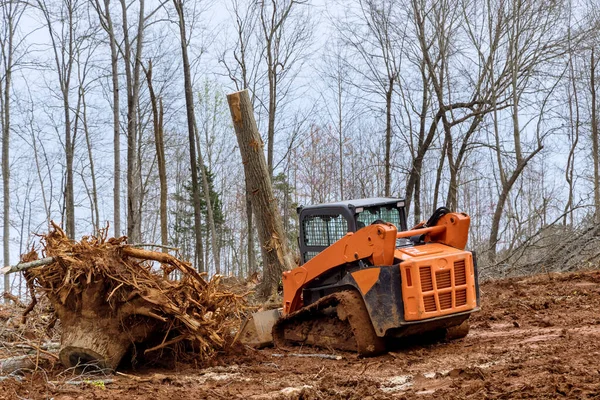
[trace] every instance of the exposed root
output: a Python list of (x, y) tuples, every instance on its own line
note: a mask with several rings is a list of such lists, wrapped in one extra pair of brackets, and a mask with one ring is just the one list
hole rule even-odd
[[(55, 261), (48, 265), (32, 268), (24, 272), (33, 299), (25, 314), (32, 310), (39, 296), (43, 294), (49, 299), (62, 325), (62, 344), (61, 359), (68, 367), (87, 359), (91, 354), (111, 368), (115, 368), (131, 343), (144, 343), (150, 352), (172, 346), (177, 355), (190, 352), (201, 361), (205, 361), (219, 351), (227, 350), (233, 344), (235, 331), (245, 308), (245, 294), (235, 294), (222, 289), (219, 276), (207, 281), (187, 263), (168, 254), (145, 250), (128, 246), (125, 237), (107, 239), (107, 229), (101, 230), (97, 236), (85, 236), (78, 242), (69, 239), (58, 225), (52, 222), (53, 231), (41, 236), (43, 247), (41, 257), (52, 257)], [(38, 252), (33, 251), (22, 257), (23, 263), (40, 259)], [(152, 263), (139, 260), (152, 260), (160, 263), (160, 269), (153, 268)], [(79, 351), (71, 354), (62, 354), (66, 347)], [(175, 274), (179, 279), (169, 278)]]

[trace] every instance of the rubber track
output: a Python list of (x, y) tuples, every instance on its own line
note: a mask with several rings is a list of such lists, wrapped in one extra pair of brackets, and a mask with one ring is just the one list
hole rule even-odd
[(385, 349), (385, 340), (376, 335), (362, 297), (359, 293), (352, 291), (343, 291), (323, 297), (316, 302), (284, 317), (277, 321), (273, 328), (273, 337), (275, 345), (281, 348), (285, 348), (295, 344), (307, 344), (319, 347), (348, 351), (356, 351), (362, 356), (372, 356), (382, 353)]

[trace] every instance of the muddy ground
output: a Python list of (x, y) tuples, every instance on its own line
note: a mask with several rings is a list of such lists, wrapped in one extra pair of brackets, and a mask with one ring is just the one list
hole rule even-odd
[[(509, 399), (600, 398), (600, 271), (555, 275), (542, 275), (484, 283), (481, 288), (483, 310), (471, 318), (471, 331), (466, 338), (449, 343), (411, 345), (375, 358), (361, 359), (350, 353), (334, 353), (339, 359), (326, 359), (283, 355), (282, 350), (270, 349), (255, 351), (221, 360), (222, 364), (205, 369), (198, 369), (191, 365), (179, 364), (173, 369), (124, 370), (123, 374), (102, 376), (80, 375), (57, 367), (26, 374), (19, 383), (13, 378), (0, 381), (0, 399), (157, 399), (322, 399), (326, 398), (343, 399)], [(296, 353), (312, 354), (325, 352), (306, 348), (297, 348)]]

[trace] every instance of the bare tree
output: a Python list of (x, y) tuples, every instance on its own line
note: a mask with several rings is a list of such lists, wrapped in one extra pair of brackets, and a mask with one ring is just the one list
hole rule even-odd
[[(2, 15), (2, 29), (0, 32), (0, 36), (2, 75), (0, 81), (1, 86), (0, 101), (0, 107), (2, 134), (2, 167), (3, 193), (3, 261), (6, 266), (10, 263), (10, 166), (11, 104), (12, 75), (15, 64), (15, 51), (19, 43), (16, 35), (20, 20), (25, 10), (26, 4), (18, 0), (5, 2), (1, 5)], [(10, 292), (9, 275), (4, 275), (4, 292)]]
[[(497, 48), (498, 36), (493, 35), (486, 50), (482, 50), (480, 38), (472, 37), (468, 18), (472, 17), (464, 8), (465, 21), (459, 19), (462, 15), (459, 2), (445, 0), (434, 6), (423, 0), (412, 0), (413, 19), (419, 51), (421, 74), (423, 86), (423, 97), (420, 115), (418, 141), (407, 183), (407, 205), (411, 202), (414, 194), (415, 213), (415, 223), (420, 219), (420, 190), (423, 161), (433, 142), (440, 122), (443, 134), (442, 155), (437, 171), (434, 198), (437, 203), (444, 157), (447, 157), (450, 176), (450, 180), (446, 202), (447, 208), (456, 209), (458, 201), (458, 173), (471, 145), (471, 138), (477, 131), (483, 117), (493, 109), (489, 100), (491, 88), (499, 83), (490, 79), (490, 67)], [(461, 25), (467, 26), (467, 36), (473, 41), (474, 47), (480, 49), (474, 76), (470, 77), (470, 82), (474, 82), (473, 92), (466, 92), (466, 98), (462, 99), (450, 87), (457, 82), (457, 78), (451, 75), (449, 69), (452, 62), (451, 57), (457, 53), (456, 49), (450, 50)], [(428, 86), (432, 89), (431, 106), (435, 115), (425, 135), (425, 129), (429, 99)], [(459, 137), (456, 132), (465, 122), (468, 127), (462, 135), (459, 148), (455, 150), (454, 143)], [(501, 95), (504, 91), (497, 91), (497, 95)], [(459, 74), (467, 74), (463, 69)]]
[(264, 52), (263, 54), (268, 82), (268, 92), (267, 163), (271, 178), (273, 178), (274, 162), (274, 149), (276, 122), (280, 105), (285, 100), (297, 71), (295, 70), (302, 61), (312, 35), (312, 28), (307, 11), (299, 8), (308, 5), (308, 0), (273, 0), (258, 2), (260, 26), (263, 37)]
[(103, 8), (99, 0), (95, 0), (93, 4), (94, 8), (98, 14), (101, 26), (107, 32), (111, 56), (111, 73), (113, 98), (112, 102), (113, 128), (114, 175), (113, 182), (113, 229), (115, 238), (121, 235), (120, 177), (121, 179), (120, 152), (120, 123), (119, 112), (120, 102), (119, 93), (118, 46), (110, 10), (110, 0), (104, 0)]
[(130, 37), (128, 17), (129, 7), (125, 0), (120, 0), (122, 12), (122, 25), (124, 38), (122, 51), (125, 68), (127, 95), (127, 235), (132, 242), (139, 242), (141, 238), (141, 179), (140, 166), (138, 162), (139, 156), (137, 151), (138, 141), (138, 106), (140, 87), (141, 61), (142, 57), (145, 22), (146, 18), (144, 8), (145, 0), (139, 0), (138, 4), (139, 10), (137, 22), (137, 31), (133, 38)]
[(76, 140), (75, 134), (72, 130), (72, 115), (70, 100), (70, 88), (76, 52), (82, 43), (76, 32), (82, 6), (82, 2), (65, 0), (55, 4), (51, 4), (46, 0), (37, 0), (37, 4), (43, 15), (52, 45), (52, 50), (60, 91), (64, 121), (64, 147), (66, 162), (65, 166), (64, 197), (65, 222), (66, 234), (71, 238), (75, 238), (75, 215), (74, 192), (73, 169), (74, 151)]
[(398, 82), (402, 58), (402, 49), (404, 41), (404, 26), (406, 22), (396, 16), (394, 11), (402, 5), (397, 0), (358, 0), (358, 11), (346, 21), (336, 24), (344, 42), (351, 48), (364, 64), (364, 68), (354, 68), (370, 84), (366, 91), (382, 99), (384, 103), (385, 126), (384, 143), (384, 194), (387, 198), (392, 195), (392, 170), (391, 161), (392, 157), (393, 97)]
[[(163, 130), (164, 126), (164, 114), (162, 98), (158, 99), (154, 91), (152, 80), (152, 63), (150, 59), (147, 70), (145, 70), (152, 107), (154, 135), (157, 159), (160, 187), (160, 222), (161, 244), (164, 246), (168, 246), (167, 196), (167, 182), (166, 165), (164, 145), (164, 134)], [(167, 252), (167, 248), (163, 246), (163, 252)]]
[(338, 167), (339, 200), (346, 199), (344, 188), (347, 181), (345, 173), (344, 151), (351, 139), (351, 128), (360, 114), (357, 107), (359, 94), (355, 86), (351, 83), (354, 76), (352, 69), (346, 60), (350, 57), (349, 50), (338, 41), (331, 43), (326, 47), (323, 65), (320, 68), (320, 75), (324, 81), (325, 89), (321, 93), (328, 120), (332, 123), (332, 128), (336, 135), (338, 143), (337, 149)]
[(27, 115), (24, 125), (29, 134), (31, 148), (33, 152), (33, 157), (35, 162), (36, 172), (41, 193), (45, 218), (44, 224), (46, 225), (50, 224), (51, 218), (51, 207), (53, 190), (52, 189), (52, 179), (51, 181), (49, 189), (47, 190), (44, 180), (44, 175), (50, 175), (46, 170), (50, 168), (47, 162), (43, 164), (42, 162), (45, 157), (45, 152), (43, 146), (39, 144), (40, 140), (39, 135), (41, 129), (36, 124), (35, 116), (37, 106), (33, 98), (29, 85), (26, 83), (27, 90), (29, 99), (28, 98), (27, 109), (22, 113)]
[[(257, 80), (258, 82), (260, 52), (258, 44), (253, 41), (258, 23), (258, 13), (253, 1), (232, 0), (231, 7), (236, 29), (236, 38), (232, 51), (233, 62), (227, 62), (227, 50), (221, 55), (219, 61), (225, 68), (229, 77), (235, 85), (237, 91), (248, 88), (252, 94), (251, 99), (254, 108)], [(254, 228), (251, 198), (246, 180), (245, 200), (247, 229), (247, 254), (249, 275), (257, 271), (257, 267), (255, 251)]]
[[(560, 55), (564, 54), (563, 37), (556, 28), (563, 11), (561, 3), (548, 4), (514, 1), (501, 4), (504, 11), (503, 17), (508, 19), (507, 42), (505, 68), (510, 71), (509, 80), (511, 100), (511, 107), (513, 158), (503, 154), (499, 132), (497, 114), (494, 119), (495, 148), (500, 184), (498, 189), (499, 195), (492, 218), (489, 239), (489, 257), (492, 263), (495, 262), (496, 250), (502, 215), (511, 190), (531, 160), (542, 151), (548, 132), (543, 129), (542, 123), (549, 97), (555, 89), (560, 79), (555, 78), (553, 84), (542, 92), (544, 97), (540, 99), (535, 138), (529, 152), (523, 149), (524, 143), (520, 118), (523, 94), (529, 89), (540, 93), (540, 87), (532, 88), (534, 68), (538, 68)], [(514, 167), (509, 169), (506, 158)]]
[[(196, 238), (196, 245), (197, 257), (201, 257), (201, 217), (200, 190), (198, 184), (198, 171), (200, 168), (208, 212), (209, 224), (212, 232), (213, 256), (216, 272), (220, 273), (219, 257), (218, 246), (216, 246), (216, 231), (214, 225), (214, 221), (210, 199), (210, 192), (200, 148), (196, 149), (196, 144), (197, 126), (194, 112), (193, 91), (188, 54), (188, 37), (186, 33), (185, 17), (183, 0), (173, 0), (178, 17), (183, 64), (185, 89), (186, 109), (188, 125), (190, 152), (190, 164), (191, 168), (194, 211)], [(197, 156), (196, 152), (197, 150), (200, 163), (200, 167), (198, 167)]]
[(597, 104), (596, 81), (596, 70), (598, 63), (598, 61), (595, 56), (595, 51), (592, 47), (590, 54), (590, 81), (591, 107), (591, 127), (592, 149), (593, 170), (594, 204), (595, 209), (594, 214), (594, 219), (596, 223), (600, 222), (600, 172), (599, 149), (599, 132), (598, 127)]
[(90, 172), (91, 188), (88, 188), (82, 172), (82, 180), (86, 188), (90, 202), (91, 216), (93, 231), (96, 232), (100, 229), (100, 216), (98, 202), (98, 187), (96, 177), (96, 171), (93, 154), (93, 149), (90, 130), (87, 116), (88, 112), (86, 98), (86, 93), (90, 88), (89, 82), (87, 82), (90, 65), (90, 58), (95, 50), (95, 46), (91, 46), (87, 49), (87, 53), (84, 58), (80, 50), (77, 51), (76, 57), (79, 87), (77, 105), (75, 111), (75, 117), (74, 132), (78, 132), (78, 125), (81, 124), (83, 128), (87, 151), (88, 160)]
[[(564, 213), (563, 224), (566, 228), (567, 225), (573, 226), (573, 215), (572, 211), (574, 207), (575, 197), (574, 189), (575, 183), (575, 155), (580, 137), (580, 128), (581, 122), (580, 111), (579, 90), (577, 86), (577, 79), (575, 69), (576, 55), (573, 46), (571, 27), (569, 25), (568, 34), (568, 46), (569, 58), (568, 62), (569, 74), (568, 80), (566, 83), (566, 90), (568, 97), (568, 104), (569, 108), (568, 123), (569, 127), (568, 132), (568, 138), (570, 145), (565, 170), (565, 180), (568, 186), (568, 196), (564, 208)], [(566, 223), (569, 219), (569, 224)]]

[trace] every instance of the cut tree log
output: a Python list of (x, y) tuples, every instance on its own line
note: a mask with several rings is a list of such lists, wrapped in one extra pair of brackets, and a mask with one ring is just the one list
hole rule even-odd
[(0, 374), (6, 375), (20, 370), (31, 369), (35, 368), (35, 357), (28, 355), (23, 355), (2, 359), (0, 361)]
[(251, 202), (256, 219), (256, 223), (263, 256), (263, 281), (260, 293), (263, 298), (271, 296), (276, 290), (283, 271), (294, 268), (293, 259), (288, 249), (286, 237), (276, 199), (273, 193), (272, 185), (263, 150), (263, 143), (255, 121), (252, 105), (247, 90), (243, 90), (238, 92), (227, 95), (227, 97), (240, 151), (246, 179), (247, 190), (251, 197)]
[(8, 274), (16, 272), (23, 271), (28, 269), (51, 264), (56, 260), (52, 257), (47, 257), (41, 259), (28, 262), (22, 262), (17, 264), (13, 266), (6, 266), (0, 269), (0, 274)]

